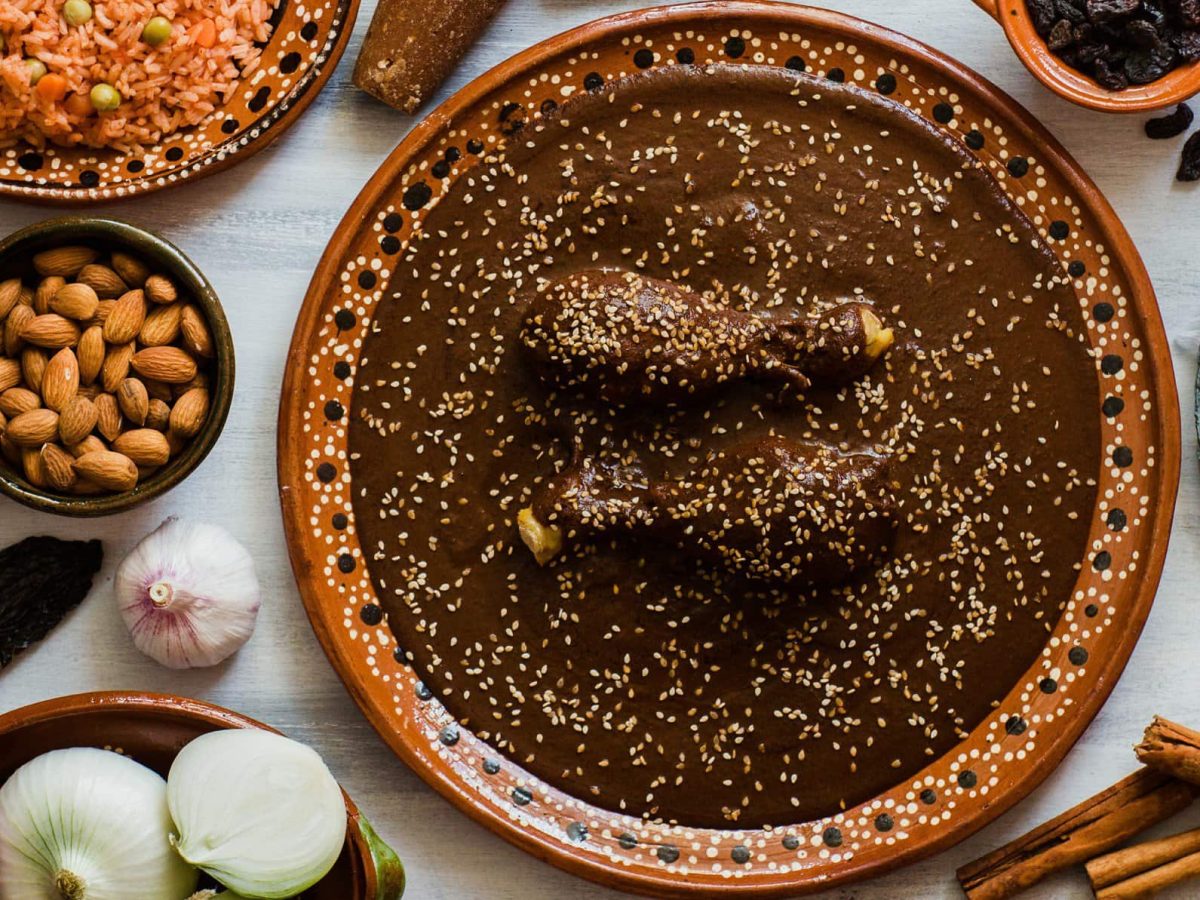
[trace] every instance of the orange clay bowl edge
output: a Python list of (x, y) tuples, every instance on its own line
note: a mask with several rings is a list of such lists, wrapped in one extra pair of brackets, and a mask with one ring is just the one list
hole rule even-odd
[(1024, 0), (973, 0), (976, 4), (999, 22), (1018, 57), (1034, 76), (1053, 92), (1081, 106), (1100, 111), (1123, 113), (1133, 113), (1164, 109), (1183, 101), (1200, 92), (1200, 62), (1189, 63), (1174, 70), (1151, 84), (1131, 86), (1121, 91), (1109, 91), (1062, 61), (1050, 51), (1045, 41), (1035, 30)]
[[(784, 898), (821, 891), (898, 869), (959, 843), (1029, 795), (1063, 759), (1111, 693), (1139, 637), (1154, 598), (1167, 551), (1180, 475), (1181, 440), (1174, 372), (1153, 288), (1140, 256), (1112, 208), (1056, 139), (1006, 94), (963, 65), (927, 45), (863, 20), (831, 11), (787, 3), (740, 0), (707, 0), (699, 3), (647, 9), (604, 18), (549, 39), (522, 52), (473, 81), (426, 117), (397, 147), (363, 189), (336, 230), (316, 270), (297, 321), (284, 375), (277, 449), (281, 505), (291, 561), (312, 626), (329, 659), (369, 722), (407, 765), (464, 813), (539, 859), (592, 881), (648, 896), (683, 897), (718, 894), (741, 897)], [(367, 679), (355, 670), (348, 648), (323, 619), (316, 587), (324, 563), (307, 544), (302, 526), (312, 513), (294, 487), (304, 483), (305, 460), (292, 449), (302, 446), (304, 416), (290, 405), (307, 380), (308, 342), (319, 323), (325, 298), (322, 287), (337, 276), (342, 258), (397, 174), (458, 115), (505, 83), (521, 77), (529, 68), (603, 37), (628, 33), (632, 28), (675, 24), (687, 28), (730, 17), (770, 30), (787, 21), (799, 28), (815, 24), (854, 30), (890, 49), (921, 58), (1007, 114), (1050, 162), (1064, 172), (1077, 196), (1092, 208), (1109, 240), (1111, 254), (1128, 275), (1137, 302), (1131, 309), (1148, 334), (1147, 360), (1156, 363), (1154, 398), (1162, 425), (1154, 437), (1162, 479), (1154, 507), (1157, 513), (1148, 553), (1141, 566), (1138, 592), (1120, 637), (1098, 669), (1096, 688), (1077, 706), (1069, 722), (1039, 746), (1037, 758), (1017, 784), (956, 813), (955, 825), (928, 841), (899, 844), (883, 863), (848, 860), (837, 872), (818, 881), (802, 875), (789, 883), (731, 880), (716, 887), (693, 879), (693, 873), (631, 872), (616, 863), (583, 861), (534, 828), (526, 827), (489, 808), (423, 751), (418, 722), (406, 715), (394, 730), (374, 703)]]
[[(257, 728), (277, 734), (278, 730), (240, 714), (202, 701), (163, 694), (115, 691), (78, 694), (44, 701), (0, 714), (0, 747), (6, 739), (30, 729), (43, 729), (36, 739), (54, 744), (55, 749), (77, 746), (97, 746), (94, 740), (79, 737), (77, 730), (85, 719), (85, 733), (95, 730), (96, 721), (106, 716), (125, 719), (126, 729), (135, 728), (145, 747), (135, 747), (125, 738), (113, 737), (114, 745), (138, 761), (145, 756), (177, 753), (181, 747), (170, 746), (173, 725), (198, 734), (221, 729)], [(316, 897), (343, 900), (394, 900), (403, 894), (403, 871), (393, 852), (382, 843), (349, 796), (343, 792), (348, 818), (346, 847), (334, 870), (313, 888)], [(5, 765), (12, 756), (22, 757), (17, 766), (29, 760), (22, 755), (26, 748), (18, 741), (16, 754), (3, 753)]]

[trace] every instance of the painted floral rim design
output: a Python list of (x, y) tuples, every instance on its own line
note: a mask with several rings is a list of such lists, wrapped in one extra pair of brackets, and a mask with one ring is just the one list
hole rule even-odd
[[(718, 891), (758, 896), (794, 896), (878, 874), (949, 846), (981, 827), (1030, 792), (1064, 756), (1110, 693), (1148, 614), (1164, 559), (1178, 483), (1180, 446), (1178, 406), (1171, 363), (1153, 290), (1136, 250), (1108, 204), (1055, 140), (1012, 100), (959, 64), (910, 39), (844, 15), (778, 3), (707, 2), (614, 16), (560, 36), (519, 55), (469, 86), (427, 119), (394, 151), (352, 206), (319, 265), (297, 324), (284, 385), (279, 434), (280, 490), (292, 559), (310, 619), (331, 661), (376, 729), (409, 765), (463, 810), (516, 844), (572, 872), (630, 890), (680, 896)], [(798, 69), (886, 94), (963, 142), (1037, 226), (1075, 284), (1103, 395), (1095, 398), (1103, 445), (1097, 504), (1079, 580), (1039, 659), (991, 715), (957, 748), (891, 790), (842, 814), (785, 828), (713, 830), (655, 824), (593, 807), (536, 779), (458, 725), (399, 654), (372, 584), (355, 529), (347, 438), (357, 361), (376, 306), (389, 291), (394, 262), (448, 186), (532, 118), (574, 93), (640, 69), (720, 60)]]
[(272, 19), (272, 32), (257, 68), (239, 84), (235, 94), (197, 126), (180, 131), (137, 154), (87, 148), (66, 149), (50, 145), (40, 151), (24, 144), (0, 150), (0, 196), (46, 203), (77, 204), (117, 200), (181, 184), (229, 167), (264, 148), (290, 126), (316, 97), (336, 67), (350, 39), (360, 0), (316, 0), (315, 4), (283, 0)]

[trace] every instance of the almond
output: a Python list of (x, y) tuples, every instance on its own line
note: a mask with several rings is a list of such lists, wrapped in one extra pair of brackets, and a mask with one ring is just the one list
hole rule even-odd
[(22, 448), (21, 455), (22, 467), (26, 480), (32, 485), (39, 488), (45, 488), (47, 484), (46, 475), (39, 448), (27, 448)]
[(74, 465), (78, 475), (101, 487), (120, 492), (131, 490), (137, 485), (138, 475), (136, 464), (125, 455), (111, 451), (95, 451), (76, 458)]
[(134, 339), (138, 334), (145, 319), (146, 309), (144, 294), (141, 290), (131, 290), (120, 297), (104, 322), (104, 338), (111, 344), (125, 344)]
[(145, 425), (163, 433), (168, 429), (171, 411), (171, 407), (161, 399), (150, 399)]
[(85, 440), (96, 427), (98, 418), (98, 411), (94, 403), (85, 397), (77, 396), (61, 411), (58, 425), (59, 435), (64, 445), (70, 446), (75, 445)]
[(22, 378), (22, 371), (21, 366), (16, 360), (5, 358), (0, 358), (0, 391), (6, 391), (11, 388), (18, 386), (21, 382)]
[(26, 347), (21, 353), (21, 366), (25, 386), (34, 391), (40, 391), (44, 372), (49, 360), (48, 354), (39, 347)]
[(208, 391), (202, 388), (196, 388), (182, 395), (176, 402), (170, 413), (170, 430), (183, 438), (192, 438), (201, 430), (209, 415), (210, 401)]
[(106, 349), (102, 327), (98, 325), (94, 325), (84, 330), (76, 349), (76, 354), (79, 365), (80, 382), (84, 384), (91, 384), (98, 376), (101, 370), (105, 359)]
[(118, 251), (114, 251), (111, 256), (112, 267), (122, 280), (133, 288), (142, 288), (151, 273), (149, 269), (139, 260), (128, 254)]
[(120, 409), (126, 418), (139, 427), (144, 425), (148, 413), (149, 397), (144, 384), (136, 378), (126, 378), (118, 388), (116, 395)]
[(4, 319), (18, 303), (23, 285), (20, 279), (14, 278), (0, 282), (0, 320)]
[[(0, 412), (10, 417), (14, 417), (42, 406), (40, 397), (34, 392), (22, 387), (12, 387), (0, 393)], [(0, 361), (0, 368), (2, 368), (5, 361)]]
[(9, 463), (15, 467), (20, 467), (22, 460), (22, 450), (15, 442), (11, 441), (6, 434), (0, 434), (0, 453)]
[(169, 385), (157, 380), (149, 379), (142, 379), (147, 389), (150, 398), (161, 400), (169, 405), (173, 402), (176, 396), (175, 389), (181, 387)]
[(175, 432), (168, 430), (166, 436), (170, 449), (172, 458), (176, 457), (186, 449), (190, 440)]
[(209, 379), (206, 373), (199, 371), (195, 378), (187, 383), (173, 386), (173, 395), (172, 399), (177, 399), (189, 391), (198, 388), (209, 389)]
[(77, 444), (67, 445), (68, 450), (76, 459), (89, 453), (96, 452), (106, 451), (108, 448), (104, 441), (94, 435), (89, 435)]
[(105, 439), (111, 442), (120, 434), (122, 426), (122, 418), (117, 399), (111, 394), (100, 394), (93, 402), (97, 412), (97, 423), (96, 428)]
[(95, 383), (88, 385), (81, 385), (77, 395), (92, 400), (101, 393), (102, 393), (101, 386)]
[(145, 347), (160, 346), (173, 343), (180, 334), (181, 326), (181, 319), (185, 312), (184, 307), (178, 303), (152, 309), (146, 317), (139, 334), (139, 343)]
[(149, 277), (146, 281), (144, 286), (147, 299), (154, 303), (162, 305), (173, 303), (177, 300), (178, 294), (174, 284), (167, 276), (155, 274)]
[(65, 285), (51, 297), (49, 302), (50, 310), (64, 317), (78, 321), (90, 320), (96, 313), (99, 303), (99, 298), (93, 288), (85, 284), (76, 282)]
[(145, 377), (171, 384), (181, 384), (189, 382), (196, 377), (197, 369), (195, 361), (184, 351), (176, 347), (167, 346), (146, 348), (134, 354), (131, 363), (134, 370)]
[(43, 402), (50, 409), (59, 412), (76, 396), (79, 385), (79, 368), (74, 352), (68, 348), (64, 348), (51, 358), (45, 370), (41, 387)]
[(81, 246), (64, 246), (51, 249), (34, 255), (32, 264), (40, 275), (74, 276), (86, 265), (96, 260), (99, 254), (95, 251), (89, 248)]
[(37, 315), (25, 325), (20, 335), (26, 342), (37, 346), (56, 350), (64, 347), (73, 346), (78, 342), (81, 332), (79, 326), (74, 322), (58, 314), (51, 313), (43, 315)]
[(111, 299), (103, 299), (99, 301), (95, 315), (89, 320), (88, 325), (104, 325), (118, 301)]
[(26, 325), (36, 317), (34, 310), (29, 306), (19, 305), (13, 309), (5, 320), (4, 335), (4, 354), (10, 357), (15, 357), (20, 351), (25, 343), (21, 335)]
[(128, 376), (131, 360), (134, 354), (135, 345), (132, 342), (118, 346), (109, 347), (101, 371), (102, 386), (107, 393), (114, 393), (124, 379)]
[(129, 287), (116, 271), (102, 264), (90, 264), (83, 267), (76, 277), (76, 281), (92, 288), (100, 298), (117, 298), (128, 291)]
[(138, 466), (158, 467), (169, 461), (171, 454), (167, 438), (160, 432), (146, 427), (125, 432), (118, 437), (113, 443), (114, 450), (127, 456)]
[(212, 358), (215, 354), (215, 348), (209, 327), (202, 313), (194, 306), (189, 304), (184, 308), (181, 319), (181, 329), (185, 346), (195, 355), (205, 358)]
[(59, 276), (48, 276), (40, 282), (35, 292), (32, 307), (37, 314), (41, 315), (51, 311), (51, 299), (67, 284), (66, 280)]
[(29, 411), (14, 418), (10, 421), (5, 435), (21, 447), (32, 447), (39, 448), (44, 444), (53, 440), (57, 437), (59, 415), (52, 410), (43, 408)]
[(76, 474), (74, 468), (74, 459), (71, 455), (56, 444), (50, 443), (41, 448), (41, 462), (47, 484), (58, 491), (68, 491), (74, 484), (76, 480)]

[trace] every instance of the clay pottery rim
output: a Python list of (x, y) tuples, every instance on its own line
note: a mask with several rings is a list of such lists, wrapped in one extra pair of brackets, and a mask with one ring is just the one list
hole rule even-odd
[(1107, 112), (1132, 113), (1165, 109), (1184, 101), (1200, 92), (1200, 61), (1184, 64), (1148, 85), (1132, 85), (1120, 91), (1107, 90), (1057, 57), (1034, 28), (1025, 0), (973, 0), (1000, 24), (1016, 54), (1029, 71), (1048, 88), (1060, 96), (1086, 108)]
[[(43, 701), (0, 715), (0, 748), (7, 742), (17, 741), (17, 754), (1, 753), (6, 763), (11, 755), (21, 756), (14, 768), (49, 750), (80, 746), (115, 747), (138, 762), (142, 753), (160, 753), (172, 726), (183, 725), (195, 735), (222, 729), (256, 728), (278, 734), (278, 730), (238, 713), (202, 701), (170, 695), (138, 692), (96, 692), (67, 696)], [(322, 892), (320, 896), (362, 900), (398, 900), (404, 889), (404, 873), (397, 857), (379, 838), (348, 795), (343, 791), (348, 819), (346, 846), (335, 870), (311, 890)], [(109, 716), (130, 727), (129, 719), (138, 719), (134, 738), (114, 736), (112, 744), (78, 742), (78, 729)], [(36, 741), (45, 749), (30, 751), (19, 743), (33, 730), (39, 731)], [(326, 881), (340, 876), (345, 881), (323, 887)], [(11, 774), (12, 768), (0, 773), (0, 785)]]
[[(316, 0), (306, 5), (293, 0), (280, 0), (271, 34), (265, 44), (259, 69), (241, 79), (235, 92), (201, 123), (167, 136), (134, 155), (101, 148), (33, 148), (23, 142), (10, 157), (15, 163), (11, 174), (5, 175), (6, 150), (0, 149), (0, 196), (45, 205), (77, 206), (121, 200), (184, 184), (229, 168), (262, 151), (290, 128), (314, 101), (336, 69), (350, 41), (361, 0)], [(39, 162), (35, 169), (25, 169), (20, 161), (31, 155)], [(316, 31), (308, 38), (306, 28)]]
[[(292, 564), (309, 618), (325, 652), (366, 717), (397, 755), (460, 810), (534, 856), (581, 876), (625, 890), (659, 896), (725, 895), (783, 898), (825, 890), (899, 868), (961, 842), (1032, 792), (1065, 756), (1112, 691), (1149, 613), (1165, 558), (1178, 487), (1181, 454), (1179, 411), (1172, 365), (1153, 289), (1142, 261), (1110, 205), (1049, 132), (1005, 94), (961, 64), (915, 40), (852, 17), (820, 9), (773, 2), (706, 2), (619, 14), (577, 28), (525, 50), (461, 90), (419, 124), (390, 155), (350, 207), (319, 264), (299, 315), (283, 382), (277, 449), (281, 503)], [(1105, 254), (1128, 285), (1124, 314), (1146, 338), (1138, 377), (1155, 409), (1139, 443), (1153, 447), (1155, 470), (1147, 475), (1152, 503), (1137, 536), (1137, 578), (1121, 584), (1121, 624), (1104, 628), (1104, 651), (1088, 667), (1085, 696), (1072, 693), (1072, 710), (1039, 733), (1036, 753), (1015, 755), (1002, 787), (988, 793), (962, 790), (963, 782), (938, 788), (959, 800), (952, 819), (931, 832), (921, 824), (921, 836), (797, 872), (757, 870), (722, 879), (708, 872), (703, 855), (683, 873), (613, 856), (612, 840), (574, 847), (544, 823), (550, 803), (543, 804), (536, 822), (485, 795), (467, 755), (472, 737), (464, 728), (450, 756), (439, 746), (433, 717), (411, 698), (415, 674), (397, 675), (387, 640), (381, 646), (358, 619), (355, 603), (374, 602), (374, 586), (364, 587), (363, 566), (343, 579), (334, 563), (337, 552), (360, 549), (354, 537), (330, 539), (322, 524), (330, 513), (348, 513), (345, 439), (321, 426), (322, 402), (337, 396), (350, 415), (341, 383), (347, 376), (327, 373), (337, 359), (356, 359), (366, 324), (333, 324), (333, 310), (356, 304), (348, 275), (377, 261), (381, 214), (409, 182), (423, 179), (423, 163), (452, 138), (461, 143), (468, 133), (451, 129), (483, 107), (492, 116), (510, 85), (515, 95), (539, 67), (597, 45), (615, 46), (646, 33), (679, 34), (711, 26), (718, 30), (703, 40), (730, 35), (717, 22), (765, 36), (763, 54), (773, 57), (765, 42), (808, 29), (873, 43), (884, 60), (914, 61), (984, 111), (999, 111), (1011, 138), (1036, 150), (1038, 162), (1056, 173), (1103, 241)], [(957, 768), (956, 752), (968, 743), (980, 744), (998, 724), (991, 715), (960, 746), (901, 784), (900, 793), (930, 772)], [(1020, 710), (1022, 683), (1033, 675), (1031, 705), (1040, 704), (1036, 673), (1042, 670), (1040, 657), (1002, 703)], [(506, 762), (523, 783), (544, 791), (553, 803), (574, 800)], [(335, 464), (319, 486), (314, 473), (322, 459)], [(619, 815), (589, 807), (597, 819)], [(333, 455), (310, 449), (319, 440)], [(366, 565), (368, 553), (350, 557)], [(1097, 574), (1084, 565), (1080, 578)], [(1065, 659), (1068, 645), (1054, 651)], [(653, 847), (639, 842), (638, 854)]]
[(5, 460), (0, 459), (0, 492), (35, 510), (71, 517), (98, 517), (124, 512), (161, 497), (189, 476), (206, 458), (222, 433), (233, 399), (236, 366), (232, 334), (216, 292), (200, 270), (178, 247), (157, 235), (121, 221), (88, 217), (62, 217), (34, 224), (0, 239), (0, 278), (13, 271), (32, 272), (31, 255), (46, 248), (82, 242), (102, 248), (124, 248), (145, 261), (157, 271), (169, 275), (180, 289), (180, 303), (190, 298), (204, 314), (215, 345), (215, 377), (210, 385), (210, 414), (203, 427), (181, 455), (126, 493), (71, 497), (33, 486)]

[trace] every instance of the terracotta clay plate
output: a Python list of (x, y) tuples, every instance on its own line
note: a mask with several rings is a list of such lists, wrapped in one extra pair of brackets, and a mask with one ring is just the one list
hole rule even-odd
[(281, 0), (272, 19), (272, 34), (262, 49), (262, 58), (254, 71), (244, 78), (228, 101), (195, 127), (185, 129), (136, 154), (104, 149), (47, 147), (35, 149), (24, 143), (0, 149), (0, 196), (51, 204), (78, 204), (110, 201), (152, 192), (208, 175), (244, 160), (271, 143), (303, 113), (329, 79), (349, 42), (360, 0), (317, 0), (311, 3)]
[[(283, 390), (279, 439), (280, 492), (293, 563), (312, 624), (330, 659), (370, 721), (401, 758), (463, 811), (538, 857), (586, 877), (635, 891), (674, 896), (710, 894), (793, 896), (868, 877), (934, 853), (965, 838), (1033, 790), (1066, 753), (1108, 696), (1134, 645), (1150, 607), (1166, 550), (1179, 476), (1179, 413), (1171, 364), (1152, 287), (1131, 240), (1095, 187), (1052, 137), (1013, 101), (968, 69), (911, 39), (836, 13), (782, 4), (721, 1), (658, 9), (607, 18), (531, 48), (467, 87), (426, 120), (394, 151), (352, 206), (317, 269), (296, 328)], [(457, 723), (407, 662), (384, 616), (354, 515), (359, 486), (347, 442), (360, 356), (380, 303), (419, 302), (394, 298), (408, 274), (393, 267), (447, 189), (514, 133), (572, 94), (640, 70), (678, 65), (679, 60), (802, 68), (887, 96), (924, 118), (976, 156), (1059, 256), (1078, 296), (1078, 322), (1095, 356), (1100, 392), (1078, 402), (1094, 404), (1102, 444), (1085, 559), (1053, 560), (1055, 566), (1080, 567), (1077, 581), (1036, 662), (963, 742), (892, 788), (835, 816), (784, 826), (722, 830), (655, 824), (595, 807), (536, 778)]]
[[(166, 776), (174, 757), (186, 744), (203, 734), (220, 729), (261, 728), (273, 730), (245, 716), (201, 701), (148, 693), (99, 692), (58, 698), (7, 712), (0, 717), (0, 785), (19, 767), (42, 753), (73, 747), (93, 747), (117, 751)], [(303, 896), (314, 900), (396, 900), (404, 893), (404, 869), (392, 850), (382, 843), (349, 797), (345, 797), (349, 821), (345, 849), (330, 873)]]

